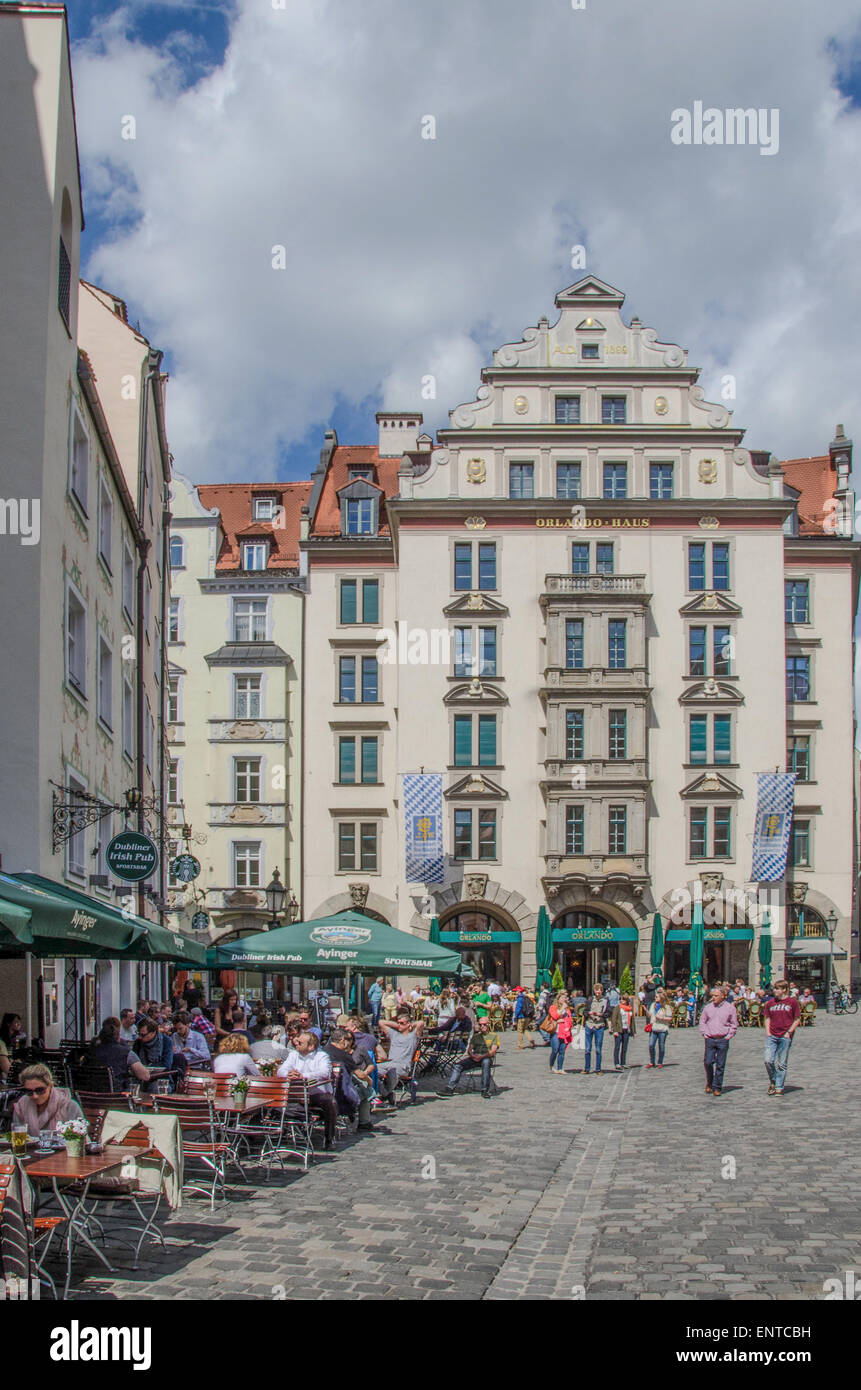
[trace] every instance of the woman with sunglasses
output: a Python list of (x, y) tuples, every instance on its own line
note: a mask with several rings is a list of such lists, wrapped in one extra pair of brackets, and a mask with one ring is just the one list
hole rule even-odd
[(55, 1130), (58, 1124), (74, 1119), (84, 1120), (83, 1111), (66, 1089), (56, 1086), (50, 1069), (43, 1062), (27, 1066), (22, 1071), (19, 1079), (24, 1093), (14, 1106), (13, 1124), (25, 1124), (31, 1137), (38, 1138), (42, 1130)]

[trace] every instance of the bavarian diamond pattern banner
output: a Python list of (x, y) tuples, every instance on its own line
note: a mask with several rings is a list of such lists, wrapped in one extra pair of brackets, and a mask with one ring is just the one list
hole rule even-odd
[(755, 881), (779, 881), (785, 873), (792, 817), (795, 777), (794, 773), (758, 774), (758, 789), (751, 878)]
[(443, 883), (442, 780), (442, 774), (404, 774), (404, 789), (406, 864), (406, 882)]

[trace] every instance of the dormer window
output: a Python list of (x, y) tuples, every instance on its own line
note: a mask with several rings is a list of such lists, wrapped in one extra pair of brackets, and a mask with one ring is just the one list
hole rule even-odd
[(380, 490), (366, 478), (357, 478), (338, 491), (341, 514), (341, 535), (356, 537), (377, 535), (379, 528), (379, 514)]
[(269, 549), (268, 541), (247, 541), (242, 544), (242, 568), (247, 571), (262, 571), (267, 568)]
[(275, 497), (256, 497), (254, 500), (254, 506), (253, 519), (256, 521), (270, 521), (274, 519), (277, 505)]
[(354, 481), (358, 479), (362, 479), (373, 480), (373, 469), (369, 466), (351, 465), (348, 470), (350, 481)]

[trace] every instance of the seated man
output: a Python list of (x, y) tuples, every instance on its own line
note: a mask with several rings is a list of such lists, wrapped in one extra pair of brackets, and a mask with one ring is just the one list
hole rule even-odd
[[(160, 1031), (157, 1023), (146, 1016), (138, 1026), (138, 1037), (134, 1049), (129, 1052), (129, 1067), (133, 1070), (132, 1063), (139, 1062), (150, 1074), (155, 1070), (165, 1070), (171, 1091), (176, 1090), (177, 1074), (181, 1080), (187, 1069), (187, 1060), (181, 1052), (174, 1052), (172, 1040), (169, 1035)], [(158, 1083), (165, 1077), (157, 1077), (146, 1082), (141, 1088), (146, 1092), (155, 1092), (158, 1088)]]
[(482, 1067), (482, 1096), (489, 1099), (497, 1090), (492, 1079), (492, 1061), (499, 1048), (499, 1039), (498, 1034), (491, 1032), (487, 1018), (480, 1018), (469, 1040), (466, 1056), (454, 1063), (445, 1094), (453, 1095), (464, 1070)]
[[(322, 1050), (327, 1054), (333, 1063), (339, 1064), (342, 1070), (342, 1080), (346, 1073), (359, 1096), (358, 1113), (358, 1128), (363, 1131), (372, 1129), (370, 1114), (370, 1094), (372, 1087), (372, 1064), (364, 1051), (356, 1048), (352, 1032), (345, 1028), (337, 1027), (332, 1031), (329, 1041)], [(349, 1098), (340, 1089), (336, 1097), (339, 1109), (354, 1119), (356, 1114), (355, 1099), (351, 1104)]]
[(191, 1029), (201, 1034), (206, 1042), (209, 1050), (213, 1048), (216, 1038), (216, 1029), (214, 1024), (203, 1012), (202, 1007), (196, 1006), (190, 1009)]
[(321, 1115), (324, 1122), (325, 1148), (329, 1150), (333, 1147), (337, 1112), (332, 1089), (332, 1070), (330, 1057), (319, 1048), (318, 1040), (312, 1032), (305, 1030), (297, 1034), (294, 1046), (278, 1068), (276, 1076), (293, 1080), (305, 1080), (310, 1083), (309, 1109)]
[(211, 1064), (211, 1056), (208, 1044), (203, 1034), (191, 1027), (191, 1016), (187, 1011), (181, 1010), (174, 1015), (172, 1041), (175, 1054), (180, 1052), (191, 1067), (203, 1066), (208, 1069)]
[(393, 1102), (397, 1080), (411, 1076), (413, 1059), (425, 1026), (423, 1021), (413, 1022), (408, 1007), (400, 1007), (393, 1022), (380, 1020), (380, 1028), (389, 1043), (387, 1060), (377, 1062), (378, 1074), (389, 1103)]
[(453, 1035), (459, 1034), (468, 1036), (473, 1031), (465, 1006), (458, 1005), (452, 1018), (442, 1020), (439, 1025), (439, 1032), (444, 1032)]

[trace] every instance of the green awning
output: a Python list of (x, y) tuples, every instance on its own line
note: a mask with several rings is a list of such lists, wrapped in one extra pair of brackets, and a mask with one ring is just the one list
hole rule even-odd
[[(704, 927), (703, 932), (705, 941), (752, 941), (754, 936), (753, 928), (726, 928), (717, 926), (715, 927)], [(686, 943), (690, 943), (691, 929), (670, 929), (666, 934), (666, 940)]]
[(519, 943), (521, 939), (520, 933), (512, 931), (465, 931), (459, 932), (440, 931), (440, 942), (451, 946), (490, 943)]
[(605, 942), (635, 942), (639, 939), (637, 929), (633, 927), (608, 926), (599, 928), (554, 928), (552, 934), (554, 944), (572, 943), (576, 944), (593, 945)]
[(359, 913), (346, 911), (329, 917), (300, 922), (211, 947), (207, 953), (207, 963), (210, 969), (235, 968), (278, 970), (289, 967), (291, 973), (315, 976), (342, 975), (346, 968), (366, 972), (405, 973), (423, 975), (457, 974), (462, 964), (460, 954)]

